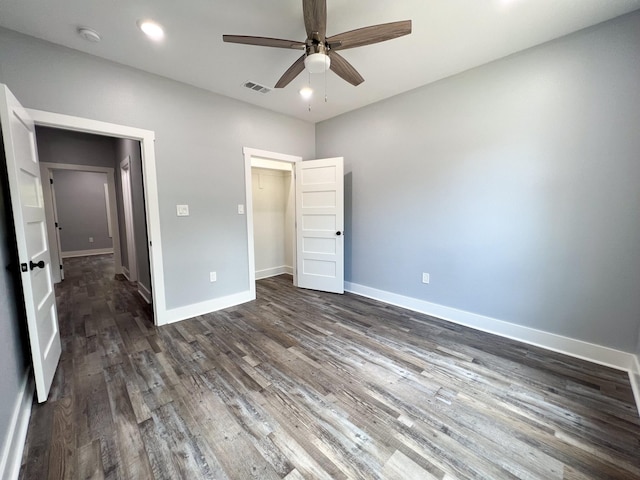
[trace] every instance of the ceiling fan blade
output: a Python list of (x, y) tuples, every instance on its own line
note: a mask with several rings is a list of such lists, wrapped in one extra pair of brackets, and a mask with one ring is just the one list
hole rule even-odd
[(351, 84), (356, 86), (364, 82), (364, 79), (346, 59), (334, 51), (329, 51), (329, 56), (331, 60), (330, 65), (330, 69), (336, 73), (339, 76)]
[(327, 15), (326, 0), (303, 0), (303, 9), (304, 23), (308, 38), (314, 38), (314, 33), (317, 33), (317, 40), (323, 42), (326, 35), (326, 27)]
[(223, 35), (223, 42), (272, 47), (291, 49), (305, 49), (305, 43), (303, 42), (288, 40), (263, 37), (232, 35)]
[(299, 59), (295, 61), (276, 83), (275, 88), (282, 88), (287, 85), (303, 71), (305, 67), (304, 62), (307, 54), (303, 54)]
[(330, 37), (326, 39), (332, 50), (338, 50), (358, 47), (377, 43), (403, 36), (411, 33), (412, 27), (411, 19), (366, 27), (346, 32)]

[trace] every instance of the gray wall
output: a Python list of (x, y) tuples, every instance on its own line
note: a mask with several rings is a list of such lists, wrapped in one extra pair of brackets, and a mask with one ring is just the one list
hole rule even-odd
[[(60, 235), (61, 251), (66, 252), (112, 248), (113, 242), (108, 231), (108, 219), (104, 186), (107, 182), (107, 174), (98, 172), (87, 172), (68, 170), (54, 170), (53, 174), (59, 225), (61, 226)], [(89, 242), (89, 237), (93, 237), (93, 243)]]
[(9, 439), (8, 435), (15, 405), (20, 393), (20, 388), (28, 367), (27, 357), (29, 350), (25, 345), (26, 335), (26, 323), (24, 316), (22, 298), (17, 294), (20, 289), (19, 278), (9, 272), (6, 267), (13, 263), (15, 269), (19, 268), (16, 254), (12, 220), (8, 213), (9, 203), (9, 197), (8, 186), (6, 182), (6, 170), (3, 149), (0, 156), (0, 331), (0, 452), (4, 452), (4, 445)]
[[(344, 156), (347, 193), (346, 280), (360, 284), (631, 352), (636, 349), (640, 316), (640, 59), (640, 11), (621, 18), (316, 125), (317, 157)], [(421, 284), (421, 272), (431, 273), (431, 284)]]
[(109, 137), (37, 126), (36, 132), (39, 160), (40, 162), (57, 163), (114, 168), (116, 139)]
[[(188, 305), (248, 290), (248, 268), (246, 218), (237, 214), (237, 205), (244, 202), (243, 146), (313, 158), (315, 151), (315, 128), (311, 124), (114, 63), (2, 29), (0, 33), (0, 82), (5, 83), (26, 107), (106, 121), (156, 131), (155, 144), (167, 307), (171, 308)], [(177, 218), (175, 204), (189, 204), (191, 216)], [(218, 272), (218, 281), (214, 284), (209, 283), (209, 271)]]
[(122, 196), (120, 162), (129, 156), (130, 160), (130, 178), (132, 189), (132, 205), (134, 224), (134, 236), (137, 262), (138, 280), (147, 290), (151, 291), (151, 287), (147, 231), (144, 196), (140, 142), (127, 139), (118, 139), (116, 146), (116, 181), (118, 200), (118, 213), (121, 243), (121, 250), (123, 258), (123, 265), (129, 269), (126, 232)]

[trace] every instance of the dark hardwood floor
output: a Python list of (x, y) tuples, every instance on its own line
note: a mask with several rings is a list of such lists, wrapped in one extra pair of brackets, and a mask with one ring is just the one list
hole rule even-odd
[(127, 281), (114, 278), (110, 255), (65, 260), (66, 280), (56, 289), (64, 350), (49, 402), (33, 408), (21, 473), (23, 479), (327, 479), (599, 479), (640, 479), (640, 421), (626, 374), (352, 295), (335, 295), (294, 289), (287, 275), (258, 282), (258, 301), (160, 328), (153, 327), (150, 310)]

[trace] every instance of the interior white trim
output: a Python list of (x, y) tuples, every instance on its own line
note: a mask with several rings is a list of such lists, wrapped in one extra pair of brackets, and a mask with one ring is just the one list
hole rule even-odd
[(494, 334), (560, 353), (624, 371), (630, 371), (632, 367), (633, 354), (603, 346), (523, 326), (449, 307), (349, 282), (345, 282), (345, 290), (349, 292), (452, 322), (485, 332)]
[(137, 281), (138, 276), (135, 239), (135, 231), (134, 226), (131, 181), (130, 156), (126, 156), (120, 163), (120, 175), (121, 180), (120, 185), (122, 194), (124, 218), (128, 268), (130, 281)]
[(249, 290), (241, 292), (195, 304), (194, 304), (167, 310), (166, 315), (166, 324), (173, 323), (220, 310), (255, 300), (255, 290), (253, 293)]
[(640, 414), (640, 354), (636, 354), (632, 355), (633, 359), (632, 365), (629, 372), (630, 381), (634, 395), (639, 416)]
[(154, 308), (154, 321), (156, 325), (161, 325), (167, 322), (168, 315), (166, 305), (159, 206), (154, 142), (156, 134), (152, 131), (83, 118), (31, 109), (26, 110), (37, 125), (136, 140), (140, 142), (141, 151), (146, 212), (147, 233), (149, 241), (149, 252), (151, 283)]
[(152, 303), (152, 298), (151, 293), (147, 287), (140, 282), (138, 282), (138, 292), (147, 303), (150, 304)]
[(110, 254), (114, 254), (114, 248), (104, 248), (102, 249), (91, 249), (75, 251), (62, 252), (62, 258), (68, 258), (89, 256), (98, 255)]
[[(253, 212), (252, 185), (252, 159), (257, 158), (260, 165), (265, 165), (272, 161), (289, 162), (293, 165), (297, 162), (302, 161), (302, 157), (284, 154), (246, 147), (243, 147), (243, 151), (245, 174), (245, 208), (247, 224), (247, 234), (249, 277), (249, 292), (251, 297), (248, 301), (256, 299), (256, 281), (254, 241)], [(294, 285), (297, 285), (295, 269), (292, 274), (294, 275)], [(294, 261), (296, 254), (295, 249), (294, 252)]]
[(18, 478), (26, 439), (34, 395), (34, 384), (31, 373), (31, 369), (27, 369), (23, 378), (20, 391), (15, 404), (8, 432), (0, 458), (0, 478), (4, 480), (14, 480)]
[(292, 266), (287, 266), (283, 265), (283, 266), (274, 267), (266, 269), (258, 270), (255, 272), (255, 276), (256, 280), (264, 279), (267, 278), (283, 274), (288, 274), (293, 275), (293, 270), (294, 270)]
[(123, 277), (124, 275), (127, 281), (131, 281), (130, 277), (130, 273), (127, 267), (126, 266), (122, 266), (122, 273)]
[(58, 221), (58, 216), (55, 192), (55, 187), (53, 183), (53, 171), (47, 168), (40, 163), (41, 184), (43, 191), (43, 200), (45, 211), (45, 221), (49, 245), (51, 265), (51, 273), (53, 282), (58, 283), (64, 279), (64, 272), (62, 266), (62, 260), (60, 236), (60, 231), (57, 227)]
[(274, 170), (282, 172), (292, 172), (293, 168), (292, 167), (293, 163), (284, 163), (281, 161), (276, 161), (255, 156), (252, 156), (252, 161), (251, 166), (255, 168), (261, 168), (270, 170)]
[(104, 185), (105, 205), (107, 213), (107, 219), (108, 237), (113, 238), (112, 220), (111, 215), (111, 196), (109, 193), (109, 186), (106, 182)]

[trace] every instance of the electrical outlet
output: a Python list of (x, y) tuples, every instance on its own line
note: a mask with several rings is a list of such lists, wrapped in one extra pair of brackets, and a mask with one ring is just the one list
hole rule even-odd
[(189, 216), (189, 206), (187, 205), (176, 205), (176, 208), (177, 216)]
[(215, 272), (210, 272), (210, 282), (212, 283), (217, 281), (217, 273)]
[(94, 237), (89, 237), (89, 243), (93, 243), (94, 241)]
[(422, 276), (422, 283), (429, 284), (430, 282), (430, 274), (428, 273), (423, 273)]

